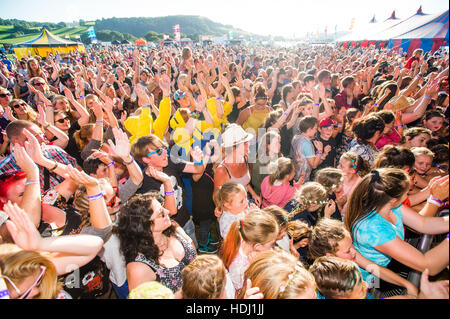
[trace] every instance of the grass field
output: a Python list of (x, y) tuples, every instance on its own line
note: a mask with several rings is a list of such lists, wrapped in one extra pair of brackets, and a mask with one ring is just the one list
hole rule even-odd
[[(41, 32), (41, 28), (36, 28), (36, 33), (29, 34), (19, 37), (12, 37), (13, 30), (13, 26), (7, 25), (0, 25), (0, 44), (14, 44), (23, 42), (31, 40), (39, 36)], [(80, 35), (87, 32), (87, 30), (90, 26), (95, 25), (95, 22), (87, 22), (85, 26), (75, 27), (68, 27), (50, 30), (49, 31), (54, 34), (64, 39), (66, 35), (69, 35), (71, 41), (80, 40), (75, 39), (75, 35)]]

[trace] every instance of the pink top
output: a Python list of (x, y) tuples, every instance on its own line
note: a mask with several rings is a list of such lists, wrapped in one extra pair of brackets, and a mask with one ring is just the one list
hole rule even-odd
[(391, 133), (389, 134), (384, 134), (378, 139), (376, 143), (376, 147), (380, 150), (386, 145), (391, 144), (396, 144), (400, 142), (401, 140), (401, 136), (398, 132), (397, 130), (393, 129)]
[(275, 183), (274, 185), (270, 185), (269, 180), (270, 176), (266, 176), (261, 185), (261, 194), (263, 199), (262, 204), (262, 209), (269, 206), (274, 205), (278, 206), (282, 208), (292, 199), (296, 191), (296, 188), (292, 186), (287, 182), (278, 185)]

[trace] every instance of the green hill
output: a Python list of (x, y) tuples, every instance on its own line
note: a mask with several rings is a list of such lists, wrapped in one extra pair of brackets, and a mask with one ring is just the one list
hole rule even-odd
[(173, 26), (179, 23), (181, 33), (187, 35), (203, 35), (222, 36), (227, 35), (231, 31), (234, 37), (242, 36), (245, 38), (253, 37), (254, 38), (259, 38), (259, 36), (235, 28), (230, 25), (224, 25), (213, 21), (207, 18), (199, 16), (177, 15), (178, 16), (155, 17), (112, 18), (109, 18), (100, 20), (96, 20), (96, 30), (112, 30), (124, 33), (128, 33), (138, 37), (144, 37), (150, 30), (162, 34), (173, 35)]
[(222, 36), (228, 35), (232, 33), (234, 38), (242, 37), (247, 40), (251, 38), (255, 40), (267, 40), (267, 37), (260, 36), (246, 32), (228, 25), (217, 23), (205, 17), (197, 16), (177, 15), (179, 16), (155, 17), (111, 18), (104, 19), (88, 22), (80, 20), (81, 27), (72, 27), (68, 26), (63, 22), (58, 23), (32, 22), (14, 19), (4, 20), (0, 18), (0, 44), (4, 44), (8, 45), (27, 41), (37, 37), (40, 33), (43, 26), (46, 26), (50, 32), (63, 38), (69, 34), (70, 40), (75, 40), (75, 35), (80, 35), (81, 39), (85, 44), (90, 42), (87, 36), (87, 30), (90, 26), (94, 26), (98, 40), (102, 41), (125, 40), (133, 41), (140, 37), (144, 37), (150, 41), (161, 41), (164, 33), (173, 37), (173, 26), (179, 23), (182, 37), (190, 37), (193, 41), (198, 41), (201, 35)]

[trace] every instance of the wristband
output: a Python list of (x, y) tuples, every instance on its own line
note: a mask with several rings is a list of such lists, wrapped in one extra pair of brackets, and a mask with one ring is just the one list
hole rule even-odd
[(424, 96), (425, 98), (429, 99), (433, 98), (430, 96)]
[(28, 180), (25, 184), (25, 186), (32, 185), (40, 184), (40, 181), (34, 180), (30, 180), (29, 182)]
[(327, 158), (320, 157), (322, 158), (319, 158), (323, 161)]
[(97, 120), (96, 123), (103, 123), (103, 120)]
[(199, 166), (203, 165), (203, 160), (199, 161), (201, 162), (194, 161), (194, 165)]
[(434, 205), (438, 207), (439, 208), (441, 207), (441, 203), (438, 202), (434, 200), (432, 196), (430, 196), (427, 201), (427, 203), (433, 204)]
[(102, 198), (103, 198), (103, 192), (102, 192), (98, 194), (93, 196), (88, 196), (88, 200), (90, 201), (94, 201), (99, 199)]
[(374, 106), (377, 107), (379, 105), (376, 103), (374, 103)]
[(314, 104), (314, 106), (319, 106), (321, 104)]
[(290, 114), (286, 112), (282, 115), (287, 116)]
[(323, 155), (323, 153), (319, 152), (317, 152), (316, 155)]
[(432, 195), (431, 194), (430, 199), (431, 199), (438, 202), (438, 203), (442, 204), (442, 200), (441, 200), (438, 198)]
[(165, 192), (165, 196), (170, 196), (174, 195), (174, 191), (170, 192)]
[(406, 125), (398, 125), (395, 127), (404, 127)]
[(125, 159), (123, 162), (126, 166), (131, 165), (134, 161), (134, 159), (131, 155), (130, 158), (131, 156), (131, 161), (129, 162), (125, 162)]
[(84, 96), (80, 95), (79, 97), (80, 99), (84, 98)]
[(111, 161), (108, 165), (107, 163), (107, 167), (110, 167), (116, 164), (113, 160), (112, 163)]

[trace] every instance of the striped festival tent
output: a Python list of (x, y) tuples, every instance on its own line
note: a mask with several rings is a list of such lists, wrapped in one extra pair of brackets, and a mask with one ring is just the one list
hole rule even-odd
[(12, 46), (16, 55), (19, 60), (24, 56), (29, 56), (38, 55), (42, 57), (46, 57), (48, 53), (58, 54), (69, 53), (72, 51), (78, 51), (85, 52), (84, 44), (64, 39), (63, 39), (53, 34), (44, 28), (39, 36), (32, 40), (16, 44)]

